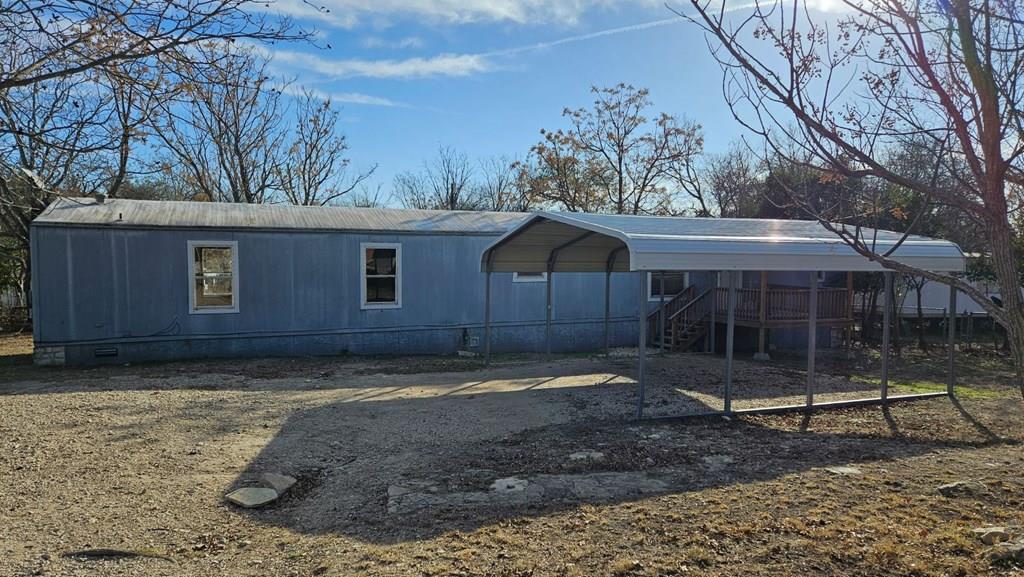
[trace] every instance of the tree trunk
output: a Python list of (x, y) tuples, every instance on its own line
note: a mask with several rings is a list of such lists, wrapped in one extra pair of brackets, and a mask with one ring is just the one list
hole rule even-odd
[(999, 286), (1005, 319), (1003, 323), (1016, 371), (1016, 383), (1023, 399), (1024, 397), (1024, 299), (1021, 294), (1019, 265), (1014, 248), (1013, 235), (1007, 219), (992, 219), (990, 230), (993, 266)]

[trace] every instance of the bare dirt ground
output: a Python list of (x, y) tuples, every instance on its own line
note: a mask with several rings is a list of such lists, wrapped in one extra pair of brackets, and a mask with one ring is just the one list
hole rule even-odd
[[(970, 533), (974, 527), (1024, 522), (1024, 406), (1009, 385), (1009, 361), (990, 354), (961, 355), (960, 402), (941, 399), (803, 415), (634, 422), (633, 359), (578, 356), (549, 359), (506, 357), (487, 369), (471, 358), (356, 358), (229, 360), (75, 369), (39, 369), (28, 364), (29, 336), (0, 338), (0, 575), (291, 576), (384, 575), (1006, 575), (1023, 569), (989, 561), (990, 548)], [(652, 359), (648, 413), (666, 415), (717, 407), (721, 390), (721, 358), (693, 355), (668, 355)], [(767, 405), (802, 399), (805, 378), (800, 359), (777, 359), (769, 363), (737, 362), (737, 406)], [(877, 385), (877, 357), (820, 360), (819, 399), (868, 396)], [(223, 495), (269, 471), (293, 474), (300, 483), (265, 510), (241, 510), (223, 502)], [(893, 372), (896, 393), (942, 389), (942, 358), (907, 353)], [(134, 552), (133, 558), (82, 558), (67, 554), (92, 547)], [(943, 497), (936, 488), (953, 481), (973, 481), (974, 492)], [(845, 465), (857, 468), (842, 475), (825, 468)]]

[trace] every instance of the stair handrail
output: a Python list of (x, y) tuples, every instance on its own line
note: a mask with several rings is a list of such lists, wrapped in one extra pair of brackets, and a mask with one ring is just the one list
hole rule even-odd
[(695, 290), (694, 286), (690, 285), (677, 294), (670, 298), (665, 300), (664, 305), (657, 307), (647, 315), (648, 329), (648, 335), (656, 335), (658, 330), (658, 317), (661, 310), (665, 309), (665, 328), (668, 328), (670, 319), (675, 312), (677, 310), (692, 300), (692, 295)]
[[(698, 295), (694, 297), (669, 317), (669, 320), (674, 320), (678, 317), (683, 316), (681, 320), (685, 321), (690, 320), (683, 327), (684, 329), (703, 320), (706, 316), (710, 314), (710, 308), (707, 304), (708, 297), (712, 294), (713, 288), (707, 288)], [(687, 319), (687, 313), (699, 308), (703, 306), (703, 310), (696, 310), (693, 318)]]

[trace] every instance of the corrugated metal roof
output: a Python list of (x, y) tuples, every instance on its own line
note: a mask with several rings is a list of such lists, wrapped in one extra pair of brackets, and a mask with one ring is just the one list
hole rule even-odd
[(92, 198), (61, 198), (53, 203), (34, 221), (33, 225), (56, 226), (151, 228), (200, 228), (306, 230), (336, 230), (396, 232), (481, 234), (502, 234), (526, 218), (527, 213), (514, 213), (342, 207), (308, 207), (288, 205), (264, 205), (111, 199), (99, 204)]
[[(635, 238), (653, 238), (756, 239), (768, 241), (807, 240), (838, 241), (835, 234), (829, 231), (816, 221), (810, 220), (755, 219), (745, 218), (717, 218), (671, 217), (573, 213), (542, 213), (554, 215), (566, 220), (578, 221), (610, 229)], [(903, 234), (890, 231), (878, 230), (878, 240), (898, 240)], [(916, 236), (911, 239), (934, 241), (925, 237)]]
[[(611, 250), (621, 247), (624, 251), (615, 261), (613, 270), (712, 270), (869, 271), (883, 270), (881, 265), (856, 252), (836, 235), (816, 221), (659, 217), (541, 212), (524, 221), (492, 244), (483, 255), (484, 271), (489, 253), (493, 252), (492, 271), (540, 272), (546, 269), (548, 256), (559, 247), (554, 271), (605, 271)], [(933, 271), (962, 271), (965, 267), (965, 257), (955, 242), (910, 235), (892, 254), (893, 259), (915, 267)], [(884, 253), (903, 237), (901, 233), (881, 230), (863, 229), (864, 239), (875, 241), (875, 252)]]

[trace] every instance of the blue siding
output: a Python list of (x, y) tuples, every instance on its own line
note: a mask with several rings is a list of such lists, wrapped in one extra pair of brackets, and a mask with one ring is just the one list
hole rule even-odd
[[(93, 362), (96, 347), (118, 347), (117, 362), (185, 357), (362, 353), (442, 353), (464, 348), (468, 338), (482, 340), (485, 275), (479, 271), (480, 254), (494, 236), (183, 230), (135, 230), (39, 226), (33, 228), (36, 337), (37, 345), (66, 345), (69, 362)], [(603, 345), (604, 281), (603, 273), (557, 273), (553, 283), (554, 349), (563, 351), (594, 349)], [(239, 313), (189, 314), (188, 240), (235, 240), (238, 244)], [(511, 274), (493, 274), (494, 350), (542, 350), (544, 345), (545, 283), (513, 283)], [(362, 310), (360, 304), (360, 245), (363, 241), (402, 243), (402, 307), (398, 309)], [(639, 274), (612, 274), (612, 345), (635, 344)]]

